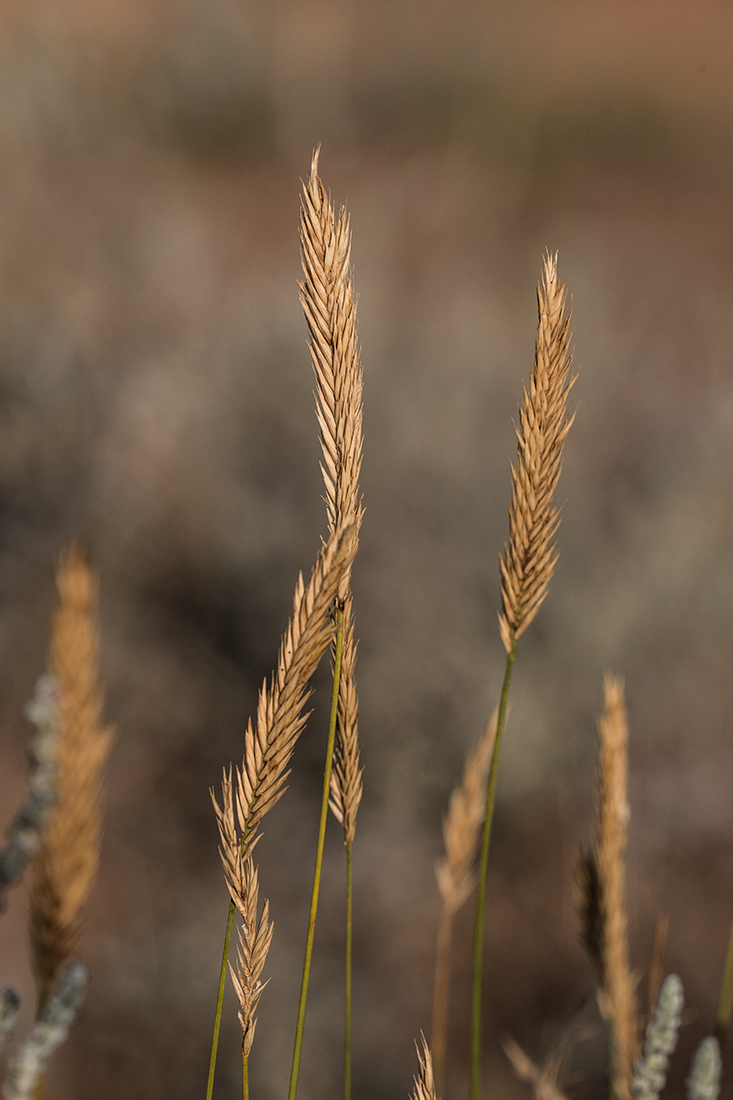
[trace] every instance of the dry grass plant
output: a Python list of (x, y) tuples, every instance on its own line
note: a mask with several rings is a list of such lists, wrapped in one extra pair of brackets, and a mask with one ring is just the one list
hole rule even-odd
[(507, 655), (498, 711), (497, 728), (487, 789), (479, 869), (474, 936), (471, 1020), (471, 1100), (479, 1100), (481, 1075), (481, 1000), (486, 884), (500, 745), (506, 718), (508, 697), (518, 640), (533, 620), (546, 595), (559, 556), (554, 540), (561, 514), (552, 502), (561, 471), (564, 442), (575, 417), (568, 412), (568, 397), (577, 377), (569, 378), (572, 355), (570, 348), (570, 313), (566, 311), (566, 285), (558, 282), (557, 255), (545, 254), (541, 281), (537, 289), (539, 318), (534, 363), (528, 391), (525, 387), (516, 432), (518, 447), (516, 465), (511, 464), (512, 485), (509, 518), (509, 540), (500, 559), (502, 610), (499, 614), (500, 633)]
[[(212, 1098), (226, 972), (231, 976), (239, 1007), (244, 1100), (249, 1096), (248, 1060), (253, 1046), (264, 969), (273, 934), (267, 901), (259, 908), (259, 873), (253, 860), (263, 818), (283, 795), (293, 752), (305, 724), (310, 680), (326, 648), (332, 647), (333, 685), (319, 830), (289, 1096), (296, 1096), (328, 807), (342, 825), (347, 855), (347, 907), (344, 1087), (347, 1100), (351, 1091), (351, 958), (352, 846), (362, 790), (355, 675), (356, 653), (351, 577), (363, 514), (359, 483), (362, 455), (362, 377), (357, 343), (356, 302), (350, 266), (351, 235), (346, 211), (337, 215), (319, 178), (317, 149), (302, 197), (300, 237), (304, 278), (300, 287), (316, 381), (328, 534), (307, 582), (297, 579), (292, 616), (280, 645), (275, 672), (260, 690), (255, 720), (247, 724), (242, 766), (224, 770), (220, 803), (211, 791), (220, 836), (220, 854), (230, 897), (207, 1087), (207, 1100)], [(482, 954), (488, 861), (499, 752), (517, 643), (544, 601), (558, 558), (556, 537), (561, 513), (554, 503), (566, 437), (575, 417), (568, 412), (572, 355), (565, 287), (558, 282), (557, 257), (547, 253), (538, 290), (539, 319), (533, 371), (519, 411), (516, 464), (512, 464), (508, 541), (500, 558), (502, 606), (498, 619), (507, 662), (498, 708), (465, 765), (462, 781), (453, 793), (444, 825), (445, 855), (436, 868), (442, 902), (436, 963), (432, 1052), (422, 1035), (412, 1100), (438, 1100), (445, 1072), (453, 919), (477, 884), (471, 1023), (471, 1100), (478, 1100), (480, 1087)], [(84, 555), (74, 546), (62, 557), (57, 574), (59, 605), (51, 623), (51, 711), (53, 740), (58, 741), (55, 782), (57, 801), (49, 815), (35, 862), (31, 898), (31, 935), (39, 992), (39, 1021), (15, 1064), (4, 1093), (18, 1100), (29, 1096), (53, 1049), (62, 1040), (84, 993), (85, 974), (80, 964), (68, 961), (79, 934), (81, 913), (98, 867), (100, 839), (99, 788), (113, 733), (102, 724), (95, 614), (96, 582)], [(595, 966), (601, 1010), (610, 1023), (612, 1100), (656, 1100), (679, 1027), (683, 986), (673, 974), (662, 983), (666, 922), (659, 921), (649, 993), (656, 1001), (641, 1055), (635, 977), (630, 968), (624, 866), (628, 830), (627, 765), (628, 726), (622, 681), (605, 677), (604, 710), (598, 725), (600, 750), (596, 845), (580, 869), (582, 935)], [(537, 1100), (564, 1100), (559, 1081), (564, 1048), (539, 1068), (512, 1039), (504, 1047), (518, 1077), (530, 1085)], [(699, 1047), (688, 1083), (689, 1100), (717, 1100), (721, 1071), (720, 1048), (712, 1036)], [(6, 990), (0, 1003), (0, 1031), (4, 1040), (17, 1015), (18, 996)], [(719, 1027), (728, 1022), (733, 1001), (733, 946), (721, 996)], [(20, 870), (36, 834), (24, 836), (22, 857), (14, 826), (5, 863)], [(235, 911), (241, 915), (235, 964), (228, 962)], [(3, 884), (18, 877), (3, 870)]]
[[(306, 319), (317, 390), (316, 412), (320, 430), (329, 532), (342, 522), (353, 521), (357, 536), (363, 517), (359, 480), (362, 458), (362, 376), (357, 340), (356, 301), (350, 264), (351, 236), (348, 215), (343, 207), (338, 217), (318, 175), (319, 148), (313, 155), (308, 183), (303, 186), (300, 227), (301, 260), (304, 278), (300, 286), (300, 298)], [(350, 570), (344, 576), (337, 595), (335, 614), (337, 628), (333, 646), (333, 689), (316, 860), (290, 1088), (290, 1100), (295, 1100), (317, 909), (328, 805), (343, 827), (347, 861), (346, 908), (344, 1048), (344, 1097), (351, 1100), (351, 1010), (353, 874), (352, 847), (362, 788), (358, 734), (358, 697), (355, 679), (356, 649)]]

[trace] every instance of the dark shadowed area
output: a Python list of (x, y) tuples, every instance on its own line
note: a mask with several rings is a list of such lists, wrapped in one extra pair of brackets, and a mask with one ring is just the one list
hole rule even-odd
[[(509, 1033), (539, 1062), (560, 1042), (568, 1043), (567, 1096), (581, 1100), (605, 1097), (606, 1046), (573, 905), (574, 866), (593, 834), (596, 728), (604, 670), (625, 676), (631, 731), (629, 890), (632, 954), (644, 1001), (657, 913), (670, 915), (668, 966), (683, 978), (688, 1003), (669, 1096), (681, 1095), (693, 1048), (712, 1029), (733, 906), (733, 6), (720, 0), (578, 3), (573, 0), (126, 0), (26, 0), (1, 6), (0, 43), (0, 826), (24, 797), (26, 704), (45, 665), (55, 557), (71, 536), (91, 547), (100, 575), (105, 712), (118, 731), (107, 779), (104, 858), (78, 953), (92, 973), (86, 1008), (49, 1074), (46, 1100), (203, 1100), (227, 901), (208, 789), (241, 753), (245, 726), (286, 624), (298, 570), (309, 571), (326, 528), (310, 361), (297, 291), (299, 186), (319, 141), (323, 182), (350, 212), (364, 379), (364, 527), (354, 577), (365, 792), (355, 838), (355, 1100), (405, 1100), (417, 1065), (413, 1041), (430, 1023), (438, 897), (433, 869), (449, 794), (498, 697), (505, 658), (498, 631), (498, 554), (506, 537), (515, 411), (531, 369), (541, 255), (554, 249), (573, 300), (577, 419), (566, 444), (560, 562), (546, 602), (520, 644), (500, 768), (485, 940), (485, 1095), (500, 1100), (526, 1097), (500, 1047)], [(325, 662), (286, 796), (267, 820), (258, 856), (275, 929), (250, 1071), (253, 1100), (286, 1096), (318, 815), (329, 687)], [(340, 1097), (344, 857), (340, 831), (331, 819), (301, 1079), (301, 1100)], [(447, 1100), (467, 1096), (471, 904), (459, 916)], [(33, 1018), (33, 992), (26, 950), (26, 890), (17, 887), (0, 925), (0, 981), (22, 991), (21, 1036)], [(239, 1025), (228, 990), (215, 1098), (241, 1096)]]

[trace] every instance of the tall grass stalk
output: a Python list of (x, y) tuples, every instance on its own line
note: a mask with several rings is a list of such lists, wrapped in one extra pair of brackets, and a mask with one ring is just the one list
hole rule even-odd
[(328, 737), (318, 838), (310, 907), (305, 955), (298, 1010), (288, 1100), (295, 1100), (301, 1059), (307, 1000), (317, 912), (331, 784), (331, 777), (338, 710), (344, 619), (343, 607), (339, 605), (336, 612), (337, 620), (332, 698)]
[(572, 356), (570, 349), (570, 314), (566, 312), (565, 286), (557, 284), (557, 255), (545, 255), (542, 279), (537, 290), (539, 319), (532, 376), (519, 413), (519, 422), (515, 429), (518, 445), (516, 465), (511, 464), (512, 496), (509, 518), (509, 540), (500, 559), (502, 608), (499, 618), (500, 632), (507, 656), (499, 708), (497, 732), (488, 784), (479, 871), (474, 939), (471, 1027), (471, 1100), (479, 1100), (481, 1069), (481, 1006), (484, 920), (487, 871), (500, 745), (505, 722), (508, 694), (519, 637), (532, 622), (546, 596), (559, 553), (554, 538), (560, 522), (560, 512), (552, 502), (562, 466), (563, 445), (575, 416), (568, 416), (567, 399), (576, 378), (568, 379)]
[[(329, 532), (345, 517), (354, 521), (358, 533), (363, 515), (359, 483), (362, 455), (362, 375), (357, 342), (356, 301), (350, 264), (351, 238), (348, 215), (343, 207), (338, 217), (318, 175), (319, 149), (312, 158), (310, 176), (302, 191), (300, 227), (301, 260), (304, 278), (300, 286), (300, 298), (308, 327), (310, 349), (317, 389), (316, 412), (321, 434), (322, 465)], [(334, 698), (337, 702), (337, 725), (330, 784), (330, 808), (343, 827), (347, 861), (346, 888), (346, 935), (344, 1037), (344, 1100), (351, 1100), (351, 973), (353, 889), (352, 849), (357, 812), (362, 796), (358, 727), (358, 697), (355, 680), (356, 648), (350, 574), (346, 573), (338, 592), (342, 617), (342, 640), (338, 678), (334, 651)]]

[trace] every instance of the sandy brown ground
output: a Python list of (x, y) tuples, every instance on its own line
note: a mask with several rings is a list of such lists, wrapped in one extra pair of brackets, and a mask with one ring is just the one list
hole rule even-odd
[[(633, 959), (645, 988), (656, 913), (670, 914), (669, 966), (682, 976), (689, 1004), (670, 1095), (681, 1095), (692, 1048), (712, 1026), (733, 903), (733, 510), (733, 206), (733, 8), (727, 3), (388, 2), (181, 0), (122, 4), (29, 1), (2, 5), (0, 47), (0, 804), (6, 822), (24, 793), (24, 706), (45, 663), (54, 556), (72, 535), (90, 544), (101, 574), (104, 671), (117, 742), (109, 771), (103, 867), (79, 953), (92, 971), (87, 1008), (50, 1074), (47, 1098), (203, 1098), (226, 899), (207, 788), (241, 752), (242, 732), (287, 620), (297, 570), (309, 568), (325, 528), (309, 360), (296, 290), (299, 183), (320, 140), (323, 181), (351, 211), (365, 381), (365, 523), (354, 577), (366, 791), (356, 836), (355, 1100), (406, 1097), (416, 1064), (412, 1038), (429, 1026), (441, 816), (463, 760), (496, 701), (504, 664), (498, 629), (498, 552), (505, 537), (514, 413), (531, 366), (537, 280), (544, 248), (554, 249), (574, 300), (578, 415), (565, 452), (560, 563), (547, 602), (520, 646), (500, 776), (486, 934), (486, 1094), (496, 1099), (521, 1097), (498, 1043), (508, 1031), (539, 1060), (563, 1034), (581, 1036), (570, 1057), (568, 1096), (603, 1097), (605, 1049), (572, 906), (573, 865), (592, 834), (595, 726), (604, 669), (626, 676), (632, 735), (630, 885)], [(276, 928), (251, 1067), (254, 1098), (282, 1097), (287, 1084), (324, 742), (327, 677), (323, 675), (286, 798), (267, 822), (260, 873)], [(330, 838), (300, 1092), (303, 1100), (339, 1096), (343, 853), (335, 827)], [(22, 989), (27, 1029), (33, 1000), (25, 947), (26, 893), (19, 887), (0, 925), (0, 980)], [(466, 1096), (469, 910), (460, 919), (448, 1098)], [(237, 1018), (228, 1001), (216, 1097), (239, 1096)]]

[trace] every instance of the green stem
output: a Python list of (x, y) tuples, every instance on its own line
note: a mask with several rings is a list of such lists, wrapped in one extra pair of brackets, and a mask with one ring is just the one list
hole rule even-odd
[(505, 720), (509, 688), (516, 651), (517, 641), (513, 637), (511, 647), (507, 657), (506, 666), (500, 701), (497, 723), (497, 730), (487, 788), (486, 810), (483, 830), (477, 892), (474, 938), (472, 1004), (471, 1035), (471, 1067), (470, 1100), (479, 1100), (481, 1072), (481, 1006), (484, 917), (488, 861), (500, 746)]
[(206, 1096), (206, 1100), (212, 1100), (213, 1088), (217, 1056), (227, 969), (235, 906), (233, 900), (230, 903), (226, 928), (217, 1000), (214, 1029), (212, 1043)]
[(244, 1052), (244, 1046), (242, 1048), (243, 1085), (243, 1100), (249, 1100), (248, 1069), (248, 1057)]
[(732, 923), (720, 996), (716, 1022), (716, 1034), (722, 1051), (729, 1028), (731, 1017), (733, 1013), (733, 923)]
[(301, 987), (288, 1100), (295, 1100), (296, 1096), (299, 1070), (302, 1048), (308, 989), (315, 929), (330, 791), (330, 785), (338, 708), (338, 702), (344, 627), (344, 617), (343, 604), (337, 606), (337, 630), (335, 646), (333, 688), (330, 717), (317, 850), (313, 881), (306, 947)]
[(346, 842), (347, 867), (347, 891), (346, 924), (345, 975), (345, 1005), (344, 1028), (344, 1094), (345, 1100), (351, 1100), (351, 1019), (352, 997), (352, 884), (353, 880), (352, 871), (352, 842)]

